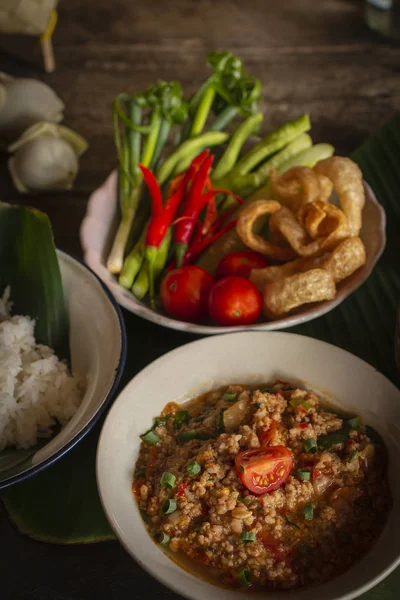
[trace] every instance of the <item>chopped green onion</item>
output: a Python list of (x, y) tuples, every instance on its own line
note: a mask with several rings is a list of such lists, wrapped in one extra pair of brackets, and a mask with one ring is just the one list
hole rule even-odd
[(272, 391), (274, 387), (275, 386), (269, 386), (267, 387), (266, 387), (260, 390), (262, 394), (263, 393), (272, 393)]
[(158, 531), (155, 535), (154, 539), (155, 539), (156, 542), (162, 545), (166, 545), (170, 540), (170, 536), (164, 532), (162, 531)]
[(154, 431), (150, 429), (150, 430), (141, 436), (140, 436), (143, 441), (144, 442), (148, 445), (151, 446), (157, 444), (160, 440), (161, 439)]
[(347, 429), (341, 429), (341, 430), (329, 433), (319, 438), (318, 443), (321, 448), (325, 450), (330, 450), (334, 446), (338, 444), (342, 444), (350, 439), (349, 433)]
[(205, 440), (210, 439), (211, 436), (208, 433), (194, 430), (188, 430), (190, 431), (185, 431), (181, 433), (177, 434), (176, 438), (180, 441), (188, 441), (196, 439), (199, 440)]
[(136, 480), (145, 477), (146, 473), (146, 469), (144, 468), (137, 468), (134, 474), (134, 479)]
[(290, 400), (290, 404), (293, 408), (297, 408), (300, 406), (305, 410), (310, 410), (308, 409), (312, 408), (312, 404), (310, 402), (306, 401), (301, 398), (297, 398), (299, 399), (294, 399)]
[(233, 402), (235, 401), (237, 397), (237, 393), (225, 393), (222, 398), (225, 401), (229, 402)]
[(305, 519), (310, 521), (313, 520), (314, 516), (314, 508), (312, 503), (307, 503), (304, 507), (304, 515)]
[(289, 525), (294, 527), (300, 530), (301, 529), (300, 526), (299, 526), (295, 523), (289, 520), (287, 516), (285, 515), (284, 514), (285, 520), (286, 525)]
[(177, 502), (173, 499), (166, 499), (162, 505), (161, 509), (163, 514), (165, 515), (170, 514), (175, 511), (177, 507)]
[(168, 423), (167, 422), (171, 415), (167, 415), (164, 417), (156, 417), (154, 420), (154, 427), (164, 426)]
[(180, 429), (184, 423), (188, 423), (190, 419), (190, 415), (188, 411), (178, 411), (174, 416), (174, 426), (178, 429)]
[(250, 586), (251, 584), (251, 575), (250, 571), (246, 568), (245, 568), (240, 571), (239, 576), (240, 585), (243, 586)]
[(217, 424), (216, 424), (218, 432), (223, 433), (225, 432), (225, 428), (223, 415), (225, 411), (225, 409), (222, 409), (218, 415), (217, 420)]
[(314, 438), (310, 438), (304, 441), (304, 448), (306, 453), (314, 453), (317, 451), (318, 447), (316, 440)]
[(160, 482), (162, 486), (166, 488), (173, 489), (175, 485), (176, 481), (176, 476), (169, 472), (164, 472), (161, 477)]
[(308, 481), (309, 481), (311, 477), (311, 473), (310, 470), (306, 469), (299, 469), (297, 472), (297, 476), (299, 480)]
[(245, 497), (238, 496), (237, 499), (237, 501), (242, 503), (247, 504), (249, 500), (248, 498), (243, 498)]
[(250, 532), (244, 531), (240, 534), (240, 542), (244, 543), (245, 542), (254, 542), (256, 538), (256, 534), (254, 532)]
[(356, 457), (358, 453), (358, 450), (357, 449), (353, 450), (353, 451), (349, 457), (348, 461), (349, 463), (353, 462), (353, 461)]
[(201, 467), (199, 463), (197, 461), (193, 461), (187, 466), (187, 470), (190, 475), (196, 475), (201, 471)]
[(355, 417), (344, 421), (344, 425), (349, 428), (352, 429), (359, 429), (361, 425), (361, 420), (359, 416), (357, 416)]

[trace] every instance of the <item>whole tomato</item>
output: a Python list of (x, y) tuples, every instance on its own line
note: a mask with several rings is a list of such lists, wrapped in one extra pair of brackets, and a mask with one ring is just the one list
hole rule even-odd
[(243, 277), (233, 276), (228, 276), (217, 281), (211, 289), (208, 299), (208, 312), (213, 321), (222, 326), (243, 325), (254, 323), (260, 315), (262, 307), (262, 300), (260, 292), (253, 283)]
[(249, 278), (252, 269), (263, 268), (269, 266), (269, 262), (260, 254), (251, 250), (244, 250), (242, 251), (234, 252), (226, 255), (221, 260), (218, 265), (216, 274), (218, 278), (233, 275)]
[(214, 282), (213, 277), (205, 270), (197, 266), (190, 265), (175, 269), (169, 272), (162, 281), (160, 290), (161, 300), (164, 310), (170, 315), (177, 319), (187, 321), (199, 321), (204, 317), (207, 311), (207, 300), (209, 292)]

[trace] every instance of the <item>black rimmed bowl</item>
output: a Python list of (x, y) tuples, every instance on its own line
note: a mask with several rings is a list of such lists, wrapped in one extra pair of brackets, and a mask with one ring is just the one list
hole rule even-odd
[(66, 454), (70, 450), (91, 430), (111, 400), (121, 378), (126, 358), (127, 345), (125, 327), (121, 311), (109, 291), (94, 273), (84, 264), (61, 251), (57, 251), (70, 321), (70, 349), (72, 370), (82, 376), (85, 381), (85, 392), (81, 403), (76, 413), (64, 428), (39, 449), (30, 451), (10, 451), (6, 449), (0, 453), (0, 490), (23, 480), (43, 470)]

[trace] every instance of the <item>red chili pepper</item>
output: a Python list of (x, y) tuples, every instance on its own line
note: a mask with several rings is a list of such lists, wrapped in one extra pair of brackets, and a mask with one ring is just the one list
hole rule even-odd
[(140, 490), (141, 486), (145, 484), (146, 480), (143, 478), (138, 478), (132, 485), (132, 490), (135, 495), (135, 496), (140, 497)]
[(312, 476), (313, 480), (315, 480), (319, 478), (322, 474), (320, 470), (318, 469), (314, 469), (313, 472)]
[(189, 218), (178, 223), (175, 229), (176, 257), (178, 266), (181, 266), (183, 257), (189, 245), (189, 242), (195, 226), (195, 221), (198, 217), (206, 204), (208, 200), (207, 194), (202, 194), (208, 178), (214, 157), (210, 155), (202, 163), (192, 181), (188, 192), (186, 198), (182, 213), (181, 215)]
[(301, 423), (300, 425), (299, 423), (299, 428), (304, 429), (305, 429), (309, 426), (308, 425), (307, 423)]
[(150, 192), (152, 203), (152, 215), (146, 233), (146, 256), (148, 263), (149, 286), (151, 302), (154, 303), (154, 266), (158, 253), (160, 244), (163, 240), (183, 198), (187, 183), (186, 176), (183, 179), (174, 192), (163, 207), (161, 189), (153, 173), (145, 166), (138, 164), (141, 170), (146, 184)]
[(185, 491), (188, 487), (189, 486), (189, 482), (182, 482), (178, 484), (178, 490), (176, 495), (179, 497), (181, 497), (185, 495)]
[(185, 254), (183, 261), (183, 265), (190, 264), (194, 262), (202, 253), (208, 246), (218, 240), (222, 235), (236, 226), (236, 220), (230, 222), (216, 233), (199, 241), (198, 243), (194, 244), (189, 248)]

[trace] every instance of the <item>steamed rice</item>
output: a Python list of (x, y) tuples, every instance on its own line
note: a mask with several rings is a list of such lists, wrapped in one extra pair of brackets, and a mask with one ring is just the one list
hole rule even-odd
[(34, 336), (35, 320), (25, 316), (10, 316), (11, 305), (9, 288), (7, 288), (2, 299), (0, 296), (0, 450), (8, 446), (26, 449), (37, 444), (38, 439), (51, 436), (52, 432), (51, 428), (58, 423), (63, 426), (69, 421), (79, 407), (83, 393), (82, 382), (79, 377), (71, 374), (65, 362), (60, 361), (51, 348), (43, 345), (36, 344)]

